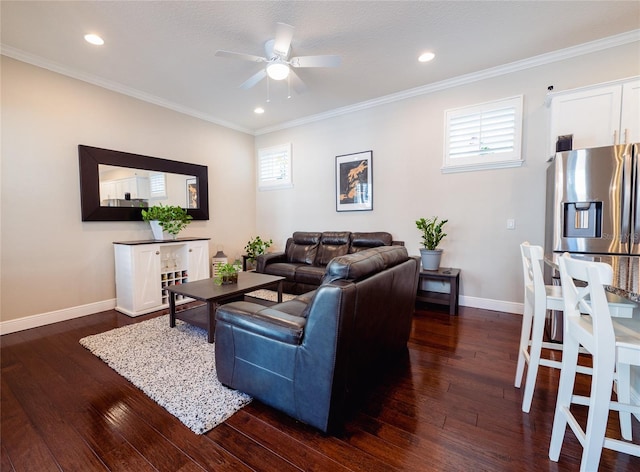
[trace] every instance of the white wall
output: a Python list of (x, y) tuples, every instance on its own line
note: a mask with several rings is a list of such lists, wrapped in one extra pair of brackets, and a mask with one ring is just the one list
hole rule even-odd
[(2, 56), (1, 76), (2, 120), (1, 204), (2, 232), (0, 257), (2, 270), (0, 318), (2, 322), (71, 309), (113, 300), (115, 295), (113, 241), (151, 239), (148, 222), (81, 222), (77, 145), (81, 144), (194, 163), (208, 166), (210, 221), (195, 221), (180, 235), (210, 237), (210, 253), (222, 244), (229, 257), (240, 255), (245, 243), (255, 231), (254, 140), (252, 136), (184, 115)]
[[(150, 238), (150, 231), (144, 222), (81, 222), (80, 211), (77, 144), (85, 144), (209, 166), (211, 221), (191, 223), (183, 235), (211, 237), (210, 250), (213, 254), (220, 244), (231, 258), (239, 255), (250, 236), (271, 237), (280, 249), (294, 230), (386, 230), (405, 242), (411, 254), (418, 254), (419, 234), (413, 222), (419, 217), (436, 215), (449, 219), (443, 264), (462, 268), (461, 291), (464, 304), (518, 312), (522, 295), (518, 244), (524, 240), (543, 244), (545, 167), (548, 123), (544, 99), (548, 84), (562, 90), (640, 74), (638, 42), (575, 58), (256, 137), (237, 132), (2, 56), (1, 94), (2, 104), (0, 263), (0, 322), (9, 322), (114, 301), (115, 291), (112, 241)], [(441, 174), (444, 110), (519, 94), (526, 98), (523, 147), (526, 164), (521, 168), (454, 174)], [(373, 149), (374, 211), (339, 213), (335, 211), (334, 165), (336, 155)], [(294, 160), (294, 189), (255, 192), (254, 149), (292, 141)], [(506, 230), (506, 219), (516, 218), (516, 231)]]
[[(444, 250), (442, 265), (461, 268), (461, 292), (463, 304), (519, 312), (522, 298), (522, 276), (518, 245), (525, 240), (542, 245), (544, 236), (545, 177), (548, 143), (548, 110), (544, 104), (547, 86), (554, 85), (556, 91), (637, 75), (640, 71), (639, 45), (636, 43), (493, 78), (256, 137), (256, 149), (288, 142), (292, 142), (294, 189), (257, 192), (257, 233), (271, 239), (282, 249), (288, 235), (297, 230), (315, 230), (390, 231), (397, 240), (404, 240), (410, 253), (418, 255), (419, 233), (414, 223), (417, 218), (436, 215), (450, 220), (445, 227), (448, 236), (441, 245)], [(444, 110), (512, 96), (524, 94), (524, 126), (523, 139), (524, 167), (451, 174), (442, 174)], [(335, 212), (334, 156), (373, 149), (373, 211), (341, 213)], [(516, 230), (506, 230), (506, 224), (508, 218), (516, 219)]]

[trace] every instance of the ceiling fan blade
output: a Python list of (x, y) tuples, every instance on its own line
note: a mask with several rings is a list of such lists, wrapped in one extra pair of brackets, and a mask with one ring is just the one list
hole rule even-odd
[(214, 56), (224, 57), (249, 61), (256, 62), (267, 62), (266, 58), (258, 56), (221, 50), (217, 50)]
[(245, 89), (250, 89), (260, 81), (266, 76), (266, 69), (262, 69), (252, 76), (239, 86), (240, 88)]
[(290, 75), (289, 79), (290, 81), (290, 85), (298, 95), (305, 93), (307, 90), (307, 88), (305, 84), (296, 73), (292, 70), (290, 70)]
[(289, 62), (294, 67), (338, 67), (341, 63), (341, 57), (334, 55), (319, 55), (317, 56), (303, 56), (291, 58)]
[(274, 51), (286, 57), (288, 55), (294, 31), (294, 27), (284, 23), (277, 23), (275, 40), (274, 47)]

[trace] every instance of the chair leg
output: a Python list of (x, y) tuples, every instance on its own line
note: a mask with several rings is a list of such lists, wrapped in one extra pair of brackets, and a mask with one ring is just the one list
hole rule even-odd
[(526, 358), (524, 353), (528, 351), (532, 324), (533, 314), (533, 309), (530, 302), (525, 299), (525, 304), (521, 330), (521, 333), (518, 357), (516, 373), (514, 384), (515, 388), (520, 388), (523, 376)]
[(544, 333), (545, 317), (547, 311), (543, 307), (538, 313), (534, 313), (533, 318), (533, 328), (531, 334), (531, 346), (529, 362), (523, 399), (522, 408), (522, 412), (529, 413), (535, 388), (540, 360)]
[(614, 359), (599, 355), (594, 357), (594, 363), (588, 414), (580, 472), (594, 471), (598, 469), (599, 464), (605, 437), (607, 422), (609, 414), (609, 408), (613, 383)]
[(577, 340), (565, 333), (563, 348), (562, 364), (554, 418), (549, 451), (549, 457), (552, 461), (557, 462), (560, 454), (567, 424), (568, 416), (575, 379), (578, 360), (579, 345)]
[[(617, 372), (617, 395), (619, 403), (629, 404), (631, 403), (630, 392), (630, 365), (618, 362), (616, 370)], [(626, 440), (632, 441), (631, 413), (627, 411), (619, 411), (620, 424), (622, 437)]]

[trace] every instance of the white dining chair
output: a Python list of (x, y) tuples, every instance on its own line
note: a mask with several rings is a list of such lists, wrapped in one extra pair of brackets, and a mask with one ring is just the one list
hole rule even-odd
[[(524, 372), (525, 363), (528, 365), (522, 404), (522, 411), (528, 413), (530, 410), (537, 378), (538, 369), (540, 365), (553, 368), (561, 369), (561, 361), (541, 357), (542, 348), (558, 351), (563, 351), (563, 344), (544, 341), (544, 329), (547, 310), (563, 310), (564, 306), (561, 286), (545, 285), (542, 271), (543, 257), (543, 250), (541, 246), (531, 245), (525, 241), (520, 246), (523, 266), (524, 288), (524, 309), (515, 381), (515, 387), (520, 388)], [(591, 373), (591, 368), (579, 366), (577, 371), (587, 374)]]
[[(621, 417), (628, 415), (629, 425), (628, 436), (630, 440), (630, 413), (640, 414), (640, 406), (629, 404), (628, 389), (628, 365), (640, 365), (640, 322), (636, 319), (612, 320), (603, 284), (611, 285), (612, 269), (608, 264), (572, 259), (568, 253), (559, 258), (559, 264), (564, 303), (564, 345), (561, 373), (549, 452), (549, 459), (558, 462), (567, 424), (571, 429), (583, 447), (580, 471), (597, 471), (603, 447), (640, 457), (640, 445), (622, 440), (605, 437), (610, 409), (619, 410)], [(590, 397), (573, 395), (578, 355), (580, 345), (590, 352), (593, 358), (593, 368)], [(585, 430), (571, 411), (571, 403), (589, 406)], [(611, 401), (616, 369), (619, 377), (618, 388), (618, 401)], [(586, 282), (587, 287), (577, 287), (574, 280)]]

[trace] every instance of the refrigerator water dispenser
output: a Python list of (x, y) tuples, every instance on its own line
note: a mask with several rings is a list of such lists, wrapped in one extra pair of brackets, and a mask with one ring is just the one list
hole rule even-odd
[(600, 238), (602, 235), (602, 202), (564, 202), (564, 226), (563, 237), (568, 238)]

